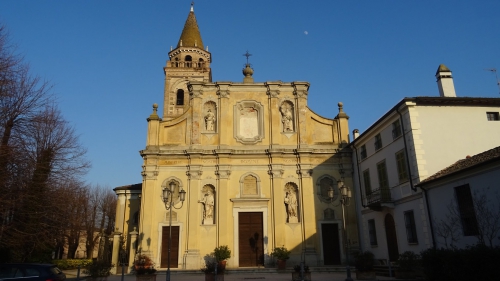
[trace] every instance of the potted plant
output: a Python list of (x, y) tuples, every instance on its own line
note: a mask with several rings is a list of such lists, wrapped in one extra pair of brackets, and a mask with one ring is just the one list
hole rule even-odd
[(296, 265), (293, 267), (294, 271), (293, 273), (292, 271), (292, 281), (302, 281), (300, 280), (310, 281), (311, 279), (311, 273), (308, 266), (304, 264), (304, 271), (303, 280), (301, 277), (301, 265)]
[(151, 259), (148, 255), (142, 254), (140, 254), (136, 256), (136, 257), (133, 265), (137, 281), (155, 281), (156, 279), (156, 271), (154, 262)]
[(359, 280), (375, 280), (376, 278), (376, 274), (373, 268), (374, 268), (374, 254), (368, 251), (364, 251), (366, 252), (360, 252), (355, 254), (354, 256), (355, 260), (356, 274), (356, 279)]
[(84, 274), (88, 275), (90, 280), (95, 281), (102, 281), (107, 280), (107, 278), (110, 274), (111, 269), (114, 265), (109, 262), (101, 260), (93, 260), (83, 271)]
[[(217, 280), (220, 281), (224, 281), (224, 269), (221, 268), (217, 262), (213, 261), (208, 261), (205, 263), (205, 267), (201, 268), (201, 271), (205, 273), (205, 281), (213, 281)], [(215, 271), (217, 267), (217, 279), (215, 279)]]
[(279, 270), (284, 270), (286, 267), (286, 259), (287, 261), (290, 257), (291, 251), (287, 250), (287, 248), (283, 246), (281, 247), (274, 248), (270, 255), (277, 259), (277, 265)]
[(401, 279), (414, 279), (416, 274), (415, 275), (415, 271), (420, 264), (420, 256), (411, 251), (406, 251), (399, 255), (399, 257), (397, 263), (398, 267), (395, 272), (395, 274), (396, 278)]
[(223, 245), (216, 247), (214, 250), (214, 256), (217, 262), (219, 267), (223, 269), (221, 270), (224, 271), (226, 266), (227, 260), (228, 259), (231, 257), (231, 251), (227, 245)]

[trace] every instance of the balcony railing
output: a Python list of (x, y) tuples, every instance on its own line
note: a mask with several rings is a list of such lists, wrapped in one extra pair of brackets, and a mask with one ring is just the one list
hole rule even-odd
[(367, 204), (369, 208), (374, 209), (379, 209), (383, 206), (388, 206), (392, 205), (393, 201), (391, 197), (391, 193), (389, 188), (381, 188), (372, 191), (366, 194), (365, 199)]

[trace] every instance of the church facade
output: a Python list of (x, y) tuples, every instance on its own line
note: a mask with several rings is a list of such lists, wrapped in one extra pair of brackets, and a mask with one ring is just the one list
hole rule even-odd
[[(212, 82), (211, 55), (204, 46), (192, 6), (176, 48), (171, 48), (165, 70), (163, 113), (160, 117), (156, 103), (147, 121), (148, 128), (146, 146), (140, 153), (144, 161), (142, 168), (143, 183), (114, 188), (118, 197), (116, 227), (113, 243), (113, 264), (119, 264), (120, 251), (126, 254), (130, 266), (138, 253), (149, 255), (160, 270), (169, 267), (183, 269), (200, 269), (216, 246), (227, 245), (232, 252), (227, 264), (229, 268), (265, 266), (271, 262), (270, 253), (275, 248), (283, 246), (292, 251), (289, 267), (304, 260), (309, 266), (338, 265), (344, 262), (347, 248), (356, 249), (358, 244), (354, 201), (343, 211), (337, 182), (341, 179), (345, 186), (353, 187), (351, 152), (346, 147), (349, 142), (348, 116), (343, 110), (343, 104), (338, 102), (338, 113), (334, 119), (319, 116), (308, 107), (309, 83), (299, 81), (286, 83), (279, 81), (255, 82), (252, 77), (253, 71), (248, 62), (243, 70), (243, 82)], [(345, 217), (346, 237), (343, 217)]]

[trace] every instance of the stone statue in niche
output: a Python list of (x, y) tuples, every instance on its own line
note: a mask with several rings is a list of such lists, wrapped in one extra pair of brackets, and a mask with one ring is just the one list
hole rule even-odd
[(287, 221), (289, 223), (298, 223), (298, 209), (297, 192), (296, 188), (291, 184), (287, 184), (286, 191), (285, 189), (286, 195), (284, 200), (285, 206), (286, 204), (287, 218), (288, 216)]
[(290, 103), (286, 102), (285, 102), (281, 105), (280, 109), (282, 116), (283, 132), (293, 132), (293, 121), (292, 106)]
[(207, 188), (204, 188), (204, 195), (203, 199), (198, 201), (198, 202), (203, 204), (204, 205), (203, 216), (203, 222), (201, 222), (205, 225), (210, 224), (214, 224), (214, 202), (215, 204), (214, 198), (214, 194), (213, 190), (209, 187), (205, 187)]
[(214, 131), (215, 129), (215, 123), (216, 119), (215, 114), (210, 110), (212, 109), (208, 109), (208, 111), (204, 118), (205, 120), (206, 130), (209, 131)]

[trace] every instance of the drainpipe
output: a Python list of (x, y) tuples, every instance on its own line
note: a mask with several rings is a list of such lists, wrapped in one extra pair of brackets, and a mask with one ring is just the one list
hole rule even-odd
[[(408, 154), (406, 135), (403, 117), (399, 109), (396, 109), (396, 110), (400, 117), (403, 134), (404, 143), (406, 160), (407, 164), (410, 182), (411, 188), (415, 193), (417, 190), (413, 183), (413, 177), (411, 171)], [(423, 187), (419, 187), (423, 190), (426, 204), (426, 208), (428, 217), (430, 230), (431, 232), (431, 237), (434, 250), (436, 247), (434, 236), (433, 224), (432, 223), (429, 204), (428, 202), (427, 191)]]
[(398, 108), (396, 110), (400, 117), (402, 130), (403, 134), (404, 144), (406, 160), (406, 162), (408, 169), (410, 184), (411, 189), (415, 192), (418, 190), (414, 187), (413, 180), (413, 179), (410, 166), (409, 159), (407, 144), (406, 134), (405, 130), (403, 117), (401, 113)]
[(420, 186), (420, 187), (424, 193), (425, 200), (429, 223), (431, 234), (433, 249), (436, 249), (436, 245), (434, 233), (432, 220), (431, 217), (430, 209), (428, 200), (428, 196), (427, 191), (429, 190), (424, 189), (423, 186)]
[[(354, 148), (355, 153), (356, 157), (356, 164), (358, 172), (358, 182), (360, 193), (358, 194), (362, 195), (363, 194), (361, 186), (360, 168), (359, 163), (358, 153), (357, 149), (353, 143), (351, 143), (353, 148)], [(361, 198), (360, 198), (361, 204), (363, 207), (364, 208), (368, 207), (364, 204), (364, 200)]]

